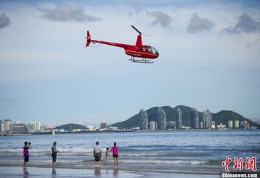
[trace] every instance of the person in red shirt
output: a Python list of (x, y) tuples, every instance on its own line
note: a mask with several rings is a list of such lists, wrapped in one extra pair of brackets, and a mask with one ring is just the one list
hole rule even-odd
[(24, 162), (23, 166), (24, 170), (27, 170), (29, 159), (29, 149), (31, 149), (31, 145), (30, 141), (28, 145), (28, 142), (24, 142), (23, 152), (24, 158)]
[(114, 165), (116, 165), (117, 167), (118, 163), (118, 157), (119, 149), (117, 145), (116, 147), (116, 142), (114, 142), (114, 146), (111, 148), (112, 154), (113, 152)]

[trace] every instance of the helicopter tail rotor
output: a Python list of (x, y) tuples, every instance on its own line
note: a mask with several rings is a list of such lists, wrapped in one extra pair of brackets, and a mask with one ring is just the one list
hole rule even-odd
[(87, 31), (86, 36), (87, 42), (86, 43), (86, 47), (88, 47), (91, 42), (91, 38), (90, 33), (91, 32)]

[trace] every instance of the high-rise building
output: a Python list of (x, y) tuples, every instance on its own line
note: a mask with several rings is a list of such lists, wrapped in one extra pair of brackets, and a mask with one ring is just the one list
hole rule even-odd
[(35, 122), (31, 121), (28, 123), (28, 126), (30, 130), (30, 132), (35, 132), (36, 130), (36, 126)]
[(13, 123), (15, 124), (11, 124), (11, 125), (10, 129), (11, 128), (10, 132), (13, 134), (29, 134), (29, 130), (28, 126), (22, 123)]
[(235, 128), (239, 128), (239, 120), (235, 120), (234, 122), (234, 126)]
[(216, 125), (215, 121), (212, 121), (211, 128), (212, 129), (216, 129)]
[(166, 115), (164, 110), (160, 107), (158, 107), (157, 114), (156, 113), (157, 123), (157, 128), (160, 130), (165, 130), (166, 128)]
[(3, 130), (2, 131), (6, 133), (9, 133), (10, 131), (10, 127), (12, 123), (12, 120), (8, 119), (6, 119), (5, 121), (4, 119), (3, 126)]
[(107, 123), (104, 122), (100, 124), (100, 128), (103, 129), (107, 127)]
[(156, 122), (154, 121), (150, 121), (150, 129), (152, 130), (156, 129)]
[(246, 121), (242, 121), (241, 124), (241, 128), (248, 129), (249, 129), (249, 123)]
[(211, 129), (212, 121), (212, 117), (211, 113), (209, 109), (205, 109), (202, 114), (203, 122), (203, 128), (206, 129)]
[(233, 128), (233, 120), (229, 120), (228, 122), (228, 126), (229, 128)]
[(41, 129), (41, 122), (37, 121), (38, 122), (35, 122), (36, 129), (35, 127), (36, 131), (40, 131)]
[(197, 109), (193, 108), (192, 109), (190, 114), (191, 124), (191, 128), (195, 129), (199, 129), (199, 117)]
[(148, 128), (148, 115), (146, 111), (147, 110), (141, 109), (139, 113), (139, 122), (140, 130), (147, 130)]
[(182, 113), (180, 108), (177, 108), (175, 113), (176, 123), (176, 129), (182, 129)]

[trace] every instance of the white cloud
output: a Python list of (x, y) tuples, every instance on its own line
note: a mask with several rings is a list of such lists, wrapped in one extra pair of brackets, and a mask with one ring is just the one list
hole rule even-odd
[(223, 30), (230, 33), (238, 34), (243, 32), (246, 33), (251, 33), (253, 32), (260, 33), (260, 21), (255, 20), (254, 18), (246, 13), (244, 13), (238, 17), (238, 21), (234, 27), (229, 27)]
[(155, 25), (159, 24), (163, 27), (166, 27), (170, 28), (171, 22), (172, 21), (172, 17), (169, 15), (161, 11), (154, 11), (149, 14), (151, 15), (149, 16), (154, 17), (154, 22), (153, 20), (152, 25)]
[(55, 9), (42, 9), (42, 10), (44, 13), (43, 17), (50, 20), (59, 21), (75, 21), (79, 22), (88, 21), (88, 22), (101, 21), (101, 19), (97, 17), (86, 14), (84, 14), (84, 8), (80, 6), (73, 8), (66, 4), (61, 3), (56, 5)]
[(194, 13), (191, 18), (190, 21), (190, 23), (187, 28), (187, 31), (191, 33), (197, 33), (205, 31), (211, 30), (212, 27), (213, 29), (213, 25), (214, 26), (212, 22), (205, 18), (202, 18), (197, 15), (197, 13)]

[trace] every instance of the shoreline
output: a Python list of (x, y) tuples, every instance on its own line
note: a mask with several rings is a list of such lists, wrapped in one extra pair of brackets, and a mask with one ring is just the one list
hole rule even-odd
[[(219, 175), (224, 170), (220, 167), (218, 168), (216, 167), (212, 167), (196, 166), (188, 167), (184, 165), (181, 166), (176, 164), (171, 167), (166, 168), (159, 165), (153, 165), (144, 163), (142, 164), (134, 165), (130, 164), (122, 163), (117, 166), (114, 166), (112, 162), (108, 164), (104, 163), (101, 163), (98, 167), (94, 166), (93, 161), (82, 164), (65, 164), (61, 162), (57, 162), (55, 166), (55, 169), (61, 169), (82, 170), (93, 170), (97, 168), (101, 169), (102, 170), (114, 170), (126, 172), (130, 172), (146, 174), (151, 174), (151, 172), (154, 174), (171, 174), (200, 175)], [(28, 168), (29, 169), (33, 168), (37, 168), (52, 169), (51, 164), (51, 162), (46, 164), (38, 164), (38, 163), (34, 161), (29, 163)], [(3, 167), (20, 167), (22, 170), (22, 166), (23, 162), (22, 161), (18, 164), (13, 163), (9, 164), (0, 164), (0, 168)]]
[(204, 173), (180, 171), (173, 171), (169, 172), (164, 170), (158, 171), (147, 169), (146, 170), (142, 169), (137, 170), (125, 169), (119, 166), (93, 166), (89, 167), (75, 167), (71, 168), (67, 167), (60, 167), (58, 166), (53, 169), (51, 166), (44, 166), (40, 167), (34, 166), (29, 166), (25, 172), (22, 166), (0, 166), (1, 176), (6, 177), (22, 177), (20, 176), (27, 177), (104, 177), (109, 178), (109, 177), (113, 178), (117, 177), (130, 178), (134, 178), (138, 177), (143, 178), (169, 178), (174, 177), (183, 178), (187, 177), (196, 178), (218, 178), (219, 174), (208, 173)]
[[(25, 134), (1, 134), (0, 136), (5, 136), (3, 137), (10, 136), (20, 136), (37, 135), (50, 135), (68, 134), (82, 134), (86, 133), (90, 134), (101, 133), (119, 133), (144, 132), (162, 132), (162, 130), (137, 130), (131, 131), (133, 130), (106, 130), (102, 131), (83, 131), (67, 132), (69, 131), (63, 132), (56, 132), (53, 134), (53, 132), (52, 131), (44, 132), (36, 132)], [(251, 130), (255, 131), (259, 131), (260, 129), (256, 128), (257, 129), (248, 128), (250, 129), (245, 129), (241, 128), (235, 129), (225, 128), (227, 129), (210, 129), (210, 131), (233, 131), (231, 130), (244, 131)], [(208, 129), (165, 129), (167, 130), (163, 130), (164, 131), (168, 132), (183, 131), (204, 131)]]

